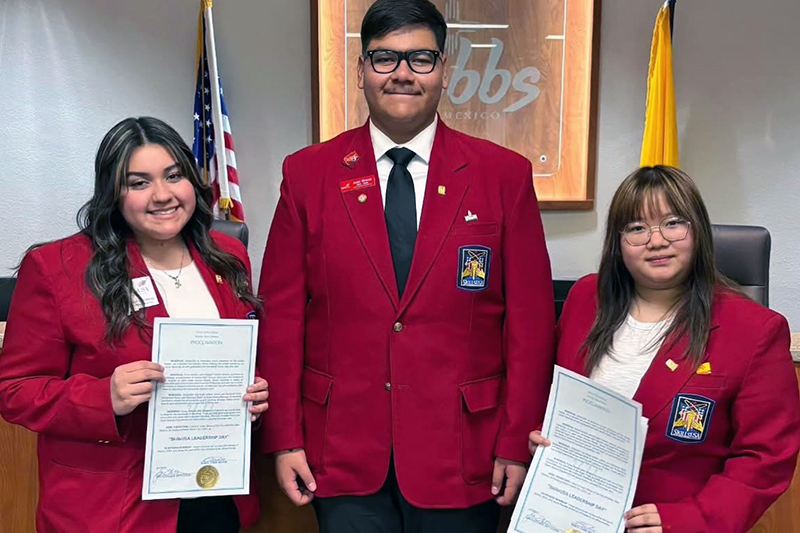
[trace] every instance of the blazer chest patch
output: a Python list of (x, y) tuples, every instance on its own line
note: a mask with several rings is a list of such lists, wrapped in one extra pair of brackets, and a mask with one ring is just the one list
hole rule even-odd
[(691, 444), (701, 443), (706, 439), (708, 427), (715, 405), (715, 401), (702, 396), (691, 394), (678, 394), (674, 398), (667, 430), (666, 437), (678, 442)]
[(469, 245), (460, 247), (458, 253), (458, 273), (457, 288), (468, 291), (479, 291), (487, 289), (490, 270), (491, 249), (485, 246), (473, 245)]

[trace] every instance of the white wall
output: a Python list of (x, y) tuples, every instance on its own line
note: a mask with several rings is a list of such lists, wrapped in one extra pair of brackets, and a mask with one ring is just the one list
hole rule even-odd
[[(770, 306), (787, 316), (794, 331), (800, 331), (800, 227), (794, 217), (800, 208), (800, 65), (800, 37), (795, 26), (800, 17), (800, 3), (783, 0), (732, 0), (678, 1), (675, 14), (674, 57), (681, 165), (698, 183), (714, 222), (763, 225), (773, 234)], [(597, 269), (607, 209), (615, 189), (625, 176), (639, 164), (649, 49), (658, 0), (605, 0), (602, 7), (598, 136), (597, 210), (587, 213), (546, 213), (544, 219), (555, 277), (572, 278)]]
[[(91, 196), (94, 154), (104, 133), (114, 124), (127, 116), (152, 115), (168, 121), (191, 144), (198, 0), (0, 0), (0, 190), (4, 203), (0, 216), (0, 276), (7, 276), (29, 244), (65, 236), (75, 231), (75, 212)], [(251, 231), (251, 255), (258, 268), (278, 193), (282, 158), (311, 142), (309, 2), (298, 0), (222, 0), (214, 8), (218, 58), (233, 130), (246, 217)]]
[[(169, 121), (190, 141), (197, 0), (0, 0), (0, 192), (5, 203), (0, 215), (0, 275), (5, 275), (29, 244), (74, 232), (74, 212), (90, 195), (93, 155), (102, 136), (119, 118), (149, 113)], [(800, 205), (800, 99), (796, 95), (800, 80), (800, 36), (793, 25), (800, 19), (800, 3), (783, 0), (678, 0), (675, 24), (675, 63), (682, 166), (698, 181), (715, 222), (762, 224), (773, 232), (771, 306), (788, 316), (793, 329), (800, 331), (800, 230), (792, 217)], [(251, 253), (257, 270), (275, 203), (283, 156), (311, 142), (309, 0), (216, 0), (214, 9), (220, 65), (233, 129), (248, 223), (251, 228)], [(596, 268), (601, 245), (605, 212), (617, 184), (638, 164), (650, 39), (659, 0), (604, 0), (602, 16), (598, 132), (597, 210), (583, 213), (545, 213), (545, 222), (555, 277), (577, 277)]]

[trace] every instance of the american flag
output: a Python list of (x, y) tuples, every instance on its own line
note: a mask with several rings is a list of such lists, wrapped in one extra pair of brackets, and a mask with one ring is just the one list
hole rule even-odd
[[(212, 13), (212, 0), (202, 0), (198, 26), (197, 58), (197, 78), (193, 117), (194, 129), (193, 152), (198, 165), (202, 169), (204, 178), (212, 186), (214, 203), (214, 216), (244, 222), (244, 215), (230, 123), (225, 105), (221, 80), (218, 73), (215, 46)], [(219, 131), (223, 131), (224, 145), (220, 146), (217, 141)], [(214, 78), (218, 83), (211, 83)]]

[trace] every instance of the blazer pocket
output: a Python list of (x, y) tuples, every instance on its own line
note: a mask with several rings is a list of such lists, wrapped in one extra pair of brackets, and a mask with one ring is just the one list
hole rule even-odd
[(494, 447), (500, 427), (500, 414), (499, 410), (504, 374), (493, 376), (458, 385), (463, 400), (461, 414), (461, 452), (462, 474), (467, 484), (475, 484), (490, 481), (493, 469), (494, 453)]
[(79, 531), (89, 533), (115, 532), (120, 530), (121, 513), (127, 489), (128, 471), (108, 473), (93, 472), (63, 465), (51, 460), (47, 464), (46, 471), (42, 481), (39, 509), (41, 522), (46, 525), (44, 530), (63, 531)]
[(726, 385), (726, 376), (719, 374), (694, 374), (686, 384), (683, 389), (723, 389)]
[(451, 231), (451, 236), (473, 236), (494, 235), (498, 233), (499, 229), (499, 223), (495, 222), (488, 222), (486, 223), (467, 223), (454, 225)]
[(330, 401), (334, 378), (327, 374), (308, 367), (304, 367), (301, 382), (301, 391), (303, 414), (304, 438), (304, 448), (309, 464), (315, 471), (320, 471), (323, 467), (323, 463), (329, 415)]

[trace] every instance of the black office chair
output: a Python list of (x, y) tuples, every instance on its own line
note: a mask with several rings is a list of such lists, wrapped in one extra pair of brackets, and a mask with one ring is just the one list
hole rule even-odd
[(16, 277), (0, 277), (0, 322), (5, 322), (7, 319), (11, 298), (16, 281)]
[(248, 247), (249, 237), (249, 231), (247, 226), (245, 223), (225, 220), (214, 220), (210, 229), (215, 230), (240, 240), (246, 248)]
[(766, 228), (758, 226), (730, 225), (718, 225), (714, 224), (712, 229), (716, 258), (717, 269), (724, 275), (738, 284), (742, 292), (755, 301), (768, 308), (769, 302), (769, 275), (771, 244), (771, 237), (769, 232)]

